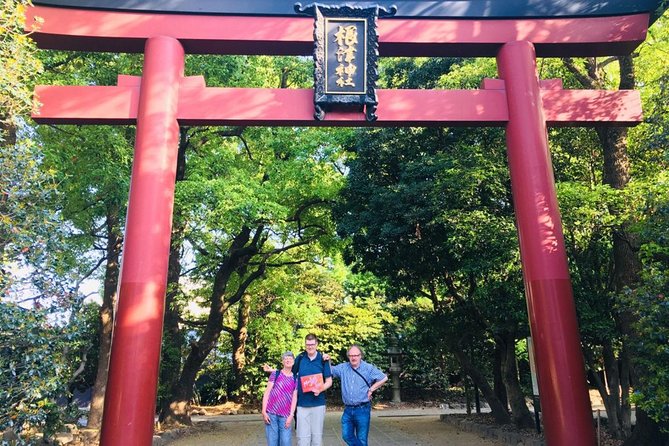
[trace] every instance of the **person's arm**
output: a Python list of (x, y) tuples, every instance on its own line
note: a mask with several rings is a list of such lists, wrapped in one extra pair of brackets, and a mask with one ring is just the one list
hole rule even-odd
[(270, 419), (266, 411), (268, 402), (269, 395), (273, 387), (274, 383), (273, 381), (269, 381), (263, 395), (262, 405), (262, 409), (261, 411), (264, 421), (266, 424), (270, 424)]
[(320, 390), (313, 390), (314, 396), (317, 396), (332, 386), (332, 377), (329, 377), (325, 378)]
[(375, 381), (370, 387), (368, 391), (368, 398), (371, 402), (373, 392), (385, 384), (388, 380), (388, 376), (379, 370), (378, 368), (374, 367), (373, 370), (373, 375), (372, 377)]
[(323, 392), (332, 386), (333, 381), (332, 378), (333, 373), (329, 361), (324, 363), (323, 371), (324, 381), (324, 382), (321, 389), (319, 393), (314, 393), (316, 396), (320, 393)]
[(341, 363), (333, 366), (330, 362), (328, 364), (332, 378), (341, 378), (341, 374), (342, 370), (346, 363)]
[(286, 420), (285, 427), (289, 428), (293, 420), (297, 403), (297, 396), (298, 392), (296, 387), (293, 393), (290, 411), (290, 413)]

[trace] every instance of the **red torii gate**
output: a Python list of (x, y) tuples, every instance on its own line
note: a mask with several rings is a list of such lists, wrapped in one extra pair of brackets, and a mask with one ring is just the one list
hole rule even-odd
[(312, 18), (169, 14), (72, 9), (36, 6), (27, 11), (27, 28), (37, 21), (41, 23), (32, 36), (42, 48), (99, 51), (144, 52), (143, 76), (119, 76), (117, 86), (42, 86), (35, 88), (38, 104), (32, 117), (39, 123), (69, 124), (137, 124), (137, 128), (120, 287), (101, 438), (103, 445), (150, 445), (152, 440), (178, 145), (178, 125), (367, 126), (506, 126), (509, 164), (518, 229), (531, 331), (534, 343), (546, 438), (550, 445), (594, 445), (595, 440), (576, 317), (547, 138), (546, 126), (593, 125), (634, 125), (641, 121), (640, 95), (635, 91), (564, 90), (560, 80), (538, 80), (536, 56), (627, 54), (644, 41), (650, 18), (649, 13), (579, 18), (470, 20), (379, 19), (379, 49), (381, 56), (496, 56), (500, 80), (485, 79), (480, 90), (378, 90), (378, 121), (368, 123), (362, 113), (328, 112), (324, 121), (314, 121), (313, 90), (208, 88), (201, 76), (184, 77), (184, 53), (307, 55), (313, 50)]

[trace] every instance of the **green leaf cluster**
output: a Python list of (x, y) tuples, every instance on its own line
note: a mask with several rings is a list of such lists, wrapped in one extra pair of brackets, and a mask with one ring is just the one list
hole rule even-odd
[(69, 406), (69, 386), (73, 371), (79, 362), (77, 357), (90, 341), (86, 336), (83, 321), (71, 320), (69, 324), (64, 325), (56, 322), (56, 315), (36, 308), (27, 309), (3, 300), (0, 303), (0, 408), (0, 429), (12, 429), (26, 439), (38, 432), (43, 432), (46, 438), (50, 438), (64, 422), (72, 421), (72, 417), (76, 418), (76, 408)]

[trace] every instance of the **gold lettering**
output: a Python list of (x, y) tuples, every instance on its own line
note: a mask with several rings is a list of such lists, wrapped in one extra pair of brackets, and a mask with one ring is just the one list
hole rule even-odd
[(341, 89), (345, 86), (355, 87), (355, 83), (353, 77), (357, 71), (357, 67), (354, 63), (357, 50), (356, 46), (358, 45), (357, 27), (354, 25), (342, 26), (340, 25), (334, 35), (334, 41), (337, 45), (336, 58), (339, 64), (335, 70), (337, 77), (336, 83)]

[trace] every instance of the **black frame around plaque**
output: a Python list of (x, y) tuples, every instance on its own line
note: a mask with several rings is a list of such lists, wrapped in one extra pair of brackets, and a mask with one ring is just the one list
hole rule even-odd
[[(329, 6), (318, 4), (312, 4), (304, 7), (299, 3), (295, 3), (295, 12), (311, 15), (315, 18), (314, 27), (314, 64), (314, 99), (315, 111), (314, 116), (316, 120), (323, 120), (327, 111), (338, 110), (365, 112), (366, 120), (371, 121), (377, 120), (376, 111), (378, 104), (375, 89), (378, 78), (377, 64), (378, 56), (378, 36), (376, 30), (376, 17), (385, 17), (394, 15), (397, 10), (394, 6), (388, 9), (377, 6), (366, 8), (347, 5), (335, 6)], [(333, 55), (326, 51), (327, 46), (328, 23), (359, 23), (364, 22), (364, 30), (362, 34), (364, 38), (364, 69), (362, 75), (364, 88), (356, 92), (349, 91), (345, 88), (332, 85), (328, 76), (328, 57)]]

